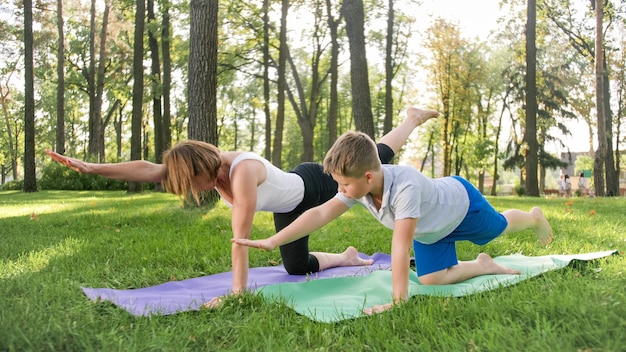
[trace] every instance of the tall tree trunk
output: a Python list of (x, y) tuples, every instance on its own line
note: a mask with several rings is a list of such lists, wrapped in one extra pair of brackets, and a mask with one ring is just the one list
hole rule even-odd
[(338, 103), (338, 61), (339, 53), (338, 28), (341, 18), (335, 19), (332, 13), (332, 4), (330, 0), (326, 0), (327, 13), (329, 32), (330, 30), (331, 50), (330, 65), (329, 69), (330, 75), (330, 90), (327, 127), (328, 129), (328, 138), (329, 146), (334, 144), (338, 136), (337, 129), (339, 104)]
[[(169, 11), (171, 5), (169, 0), (162, 0), (162, 32), (161, 30), (162, 40), (163, 76), (163, 106), (162, 129), (162, 140), (163, 150), (166, 150), (170, 148), (172, 143), (171, 128), (171, 101), (170, 97), (171, 87), (171, 75), (172, 71), (171, 66), (171, 62), (170, 43), (171, 39), (170, 32), (171, 24)], [(156, 162), (161, 162), (161, 160), (156, 160)]]
[(218, 19), (218, 0), (192, 0), (190, 10), (191, 14), (190, 23), (189, 81), (188, 85), (189, 97), (189, 116), (188, 135), (190, 139), (204, 141), (218, 146), (217, 119), (217, 75)]
[[(19, 154), (17, 150), (17, 137), (14, 143), (13, 130), (8, 110), (8, 96), (10, 95), (11, 89), (8, 83), (10, 81), (12, 74), (16, 71), (12, 71), (9, 75), (6, 81), (7, 83), (3, 85), (0, 85), (0, 97), (4, 116), (6, 125), (8, 144), (10, 152), (11, 164), (11, 168), (13, 180), (17, 180), (18, 175), (17, 171), (18, 169), (17, 162)], [(4, 172), (2, 174), (4, 177)]]
[(385, 116), (383, 126), (383, 131), (386, 135), (393, 127), (393, 118), (394, 114), (393, 105), (393, 85), (394, 73), (393, 50), (393, 37), (394, 31), (395, 11), (393, 5), (395, 0), (388, 0), (388, 17), (387, 26), (385, 70)]
[(602, 45), (603, 55), (603, 69), (602, 73), (603, 77), (603, 94), (605, 119), (606, 141), (605, 170), (606, 185), (607, 195), (611, 196), (615, 196), (619, 195), (619, 169), (616, 168), (616, 164), (614, 156), (620, 154), (614, 154), (613, 145), (613, 119), (610, 100), (610, 79), (607, 66), (604, 44)]
[(285, 112), (286, 75), (287, 51), (287, 17), (290, 5), (288, 0), (282, 0), (281, 15), (281, 20), (279, 52), (277, 95), (277, 110), (276, 125), (274, 134), (274, 138), (272, 158), (272, 163), (276, 166), (280, 168), (282, 167), (282, 138), (284, 126)]
[(595, 0), (596, 20), (595, 62), (596, 86), (596, 105), (597, 119), (598, 141), (598, 147), (595, 153), (594, 164), (594, 176), (595, 192), (597, 196), (605, 196), (605, 178), (604, 170), (607, 148), (606, 118), (604, 105), (605, 101), (604, 96), (604, 86), (603, 82), (604, 78), (603, 71), (604, 56), (603, 45), (603, 0)]
[(65, 107), (64, 103), (65, 99), (64, 93), (65, 89), (64, 70), (64, 64), (65, 60), (64, 55), (64, 37), (63, 0), (57, 0), (57, 30), (58, 34), (57, 51), (57, 86), (56, 107), (57, 115), (56, 120), (55, 149), (56, 153), (65, 154)]
[(99, 161), (100, 157), (98, 152), (100, 144), (98, 138), (100, 134), (99, 129), (101, 125), (101, 121), (99, 120), (100, 114), (97, 114), (97, 108), (96, 103), (97, 99), (96, 94), (96, 0), (91, 0), (90, 12), (89, 47), (89, 66), (83, 72), (87, 82), (87, 90), (89, 98), (89, 131), (88, 154), (91, 158)]
[(99, 52), (99, 60), (96, 81), (96, 92), (94, 110), (95, 120), (98, 121), (99, 125), (97, 129), (97, 138), (98, 148), (97, 153), (99, 162), (103, 162), (105, 159), (105, 151), (104, 138), (105, 124), (102, 117), (102, 106), (104, 90), (105, 74), (107, 58), (107, 54), (106, 45), (107, 37), (108, 19), (110, 11), (110, 0), (105, 0), (105, 7), (103, 15), (103, 21), (100, 35)]
[(25, 54), (24, 58), (25, 72), (25, 101), (24, 130), (25, 134), (24, 149), (24, 192), (37, 192), (36, 175), (35, 152), (35, 110), (34, 87), (34, 51), (32, 0), (24, 0), (24, 48)]
[[(162, 159), (163, 150), (163, 122), (161, 104), (161, 76), (159, 50), (158, 42), (152, 30), (148, 30), (148, 41), (150, 50), (151, 62), (151, 77), (150, 81), (153, 106), (153, 111), (155, 158), (154, 157), (155, 162), (160, 163)], [(148, 21), (155, 24), (154, 4), (154, 0), (147, 0), (147, 11)]]
[(502, 101), (502, 108), (499, 115), (497, 127), (495, 135), (494, 149), (494, 153), (493, 158), (494, 158), (493, 167), (493, 174), (492, 176), (493, 180), (490, 194), (493, 196), (497, 196), (497, 181), (499, 178), (498, 170), (499, 150), (499, 143), (502, 127), (502, 123), (505, 110), (507, 106), (506, 102), (512, 88), (508, 88), (505, 95)]
[(373, 117), (369, 84), (367, 59), (365, 46), (364, 23), (364, 9), (362, 0), (345, 0), (341, 10), (346, 22), (346, 30), (349, 42), (352, 103), (352, 112), (354, 119), (356, 129), (369, 135), (370, 137), (375, 138), (374, 133)]
[[(143, 37), (145, 24), (145, 0), (137, 0), (136, 5), (135, 24), (133, 62), (133, 87), (131, 133), (131, 160), (142, 160), (142, 143), (143, 91), (144, 87), (143, 76), (143, 60), (144, 52), (143, 47), (144, 41)], [(129, 182), (129, 192), (141, 192), (143, 188), (142, 184), (138, 182)]]
[(536, 76), (536, 0), (528, 0), (526, 34), (526, 63), (527, 67), (526, 78), (526, 119), (525, 140), (528, 147), (525, 157), (526, 180), (525, 182), (526, 194), (530, 196), (539, 196), (538, 181), (538, 152), (539, 148), (537, 140), (537, 99)]
[(270, 26), (269, 19), (269, 0), (263, 0), (263, 45), (262, 49), (263, 53), (263, 109), (265, 117), (265, 145), (264, 156), (267, 160), (271, 160), (272, 126), (272, 121), (270, 109), (270, 82), (269, 73), (270, 63), (269, 48), (270, 44), (269, 31)]

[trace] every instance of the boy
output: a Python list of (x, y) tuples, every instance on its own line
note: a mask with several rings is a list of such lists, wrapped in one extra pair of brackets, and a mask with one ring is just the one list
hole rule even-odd
[(345, 212), (357, 203), (361, 203), (384, 225), (393, 230), (391, 255), (392, 259), (392, 277), (393, 303), (371, 307), (364, 310), (368, 314), (381, 312), (407, 300), (410, 264), (409, 249), (413, 245), (417, 272), (420, 282), (426, 285), (436, 285), (457, 283), (480, 275), (493, 274), (519, 274), (519, 272), (499, 265), (487, 254), (482, 253), (473, 261), (457, 261), (455, 241), (468, 240), (479, 245), (484, 245), (500, 235), (532, 228), (541, 244), (546, 245), (552, 241), (552, 229), (540, 209), (535, 207), (529, 212), (512, 209), (499, 214), (468, 181), (456, 176), (433, 179), (425, 176), (410, 166), (382, 165), (378, 159), (374, 142), (366, 134), (358, 132), (347, 132), (338, 139), (328, 152), (324, 161), (324, 171), (332, 175), (338, 184), (338, 192), (335, 197), (323, 204), (307, 211), (289, 226), (265, 240), (232, 240), (236, 243), (268, 250), (297, 239), (325, 225)]

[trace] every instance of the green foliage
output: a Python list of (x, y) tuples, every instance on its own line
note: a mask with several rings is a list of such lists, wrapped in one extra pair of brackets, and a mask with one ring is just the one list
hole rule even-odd
[(21, 180), (14, 180), (7, 182), (3, 185), (0, 188), (0, 190), (5, 190), (3, 191), (12, 190), (23, 190), (24, 186), (24, 182), (23, 179), (19, 179)]
[(516, 195), (520, 196), (524, 196), (525, 194), (525, 186), (521, 184), (516, 184), (514, 188), (515, 192)]
[(594, 170), (594, 161), (592, 157), (584, 155), (580, 155), (576, 157), (575, 166), (575, 174), (578, 175), (584, 171), (585, 170)]
[(96, 175), (78, 173), (61, 164), (54, 162), (45, 164), (42, 169), (42, 174), (38, 184), (41, 189), (52, 190), (126, 190), (128, 187), (128, 182), (110, 179)]

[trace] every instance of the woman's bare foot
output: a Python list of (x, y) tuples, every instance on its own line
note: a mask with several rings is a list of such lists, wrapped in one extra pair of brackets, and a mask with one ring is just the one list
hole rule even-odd
[(359, 254), (356, 248), (350, 245), (344, 252), (340, 253), (310, 252), (310, 254), (314, 255), (317, 259), (319, 264), (319, 271), (324, 270), (330, 268), (336, 267), (351, 266), (367, 266), (373, 264), (373, 259), (363, 259), (359, 257)]
[(551, 227), (549, 223), (542, 212), (540, 208), (536, 207), (533, 207), (530, 212), (536, 220), (535, 232), (538, 240), (541, 244), (545, 246), (549, 244), (553, 240), (553, 235)]
[(345, 266), (365, 266), (373, 264), (373, 259), (363, 259), (359, 257), (359, 254), (356, 248), (352, 246), (350, 246), (341, 254), (344, 258), (345, 262)]
[(433, 110), (429, 110), (419, 109), (415, 107), (408, 107), (407, 110), (407, 119), (411, 119), (415, 124), (415, 126), (418, 126), (430, 119), (439, 116), (439, 112)]
[(520, 271), (508, 268), (500, 265), (495, 262), (492, 257), (485, 253), (481, 253), (476, 257), (476, 262), (480, 264), (484, 268), (485, 272), (484, 274), (520, 274)]

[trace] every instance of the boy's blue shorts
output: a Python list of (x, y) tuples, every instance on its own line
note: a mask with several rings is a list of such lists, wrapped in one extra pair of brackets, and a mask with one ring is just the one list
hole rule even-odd
[(464, 219), (461, 223), (452, 233), (440, 240), (432, 244), (423, 244), (414, 240), (413, 243), (417, 274), (419, 276), (442, 270), (458, 264), (455, 242), (460, 241), (467, 240), (479, 245), (484, 245), (500, 235), (504, 231), (507, 226), (507, 221), (504, 216), (495, 210), (473, 185), (463, 178), (456, 176), (452, 176), (464, 185), (467, 191), (469, 197), (470, 203), (468, 211)]

